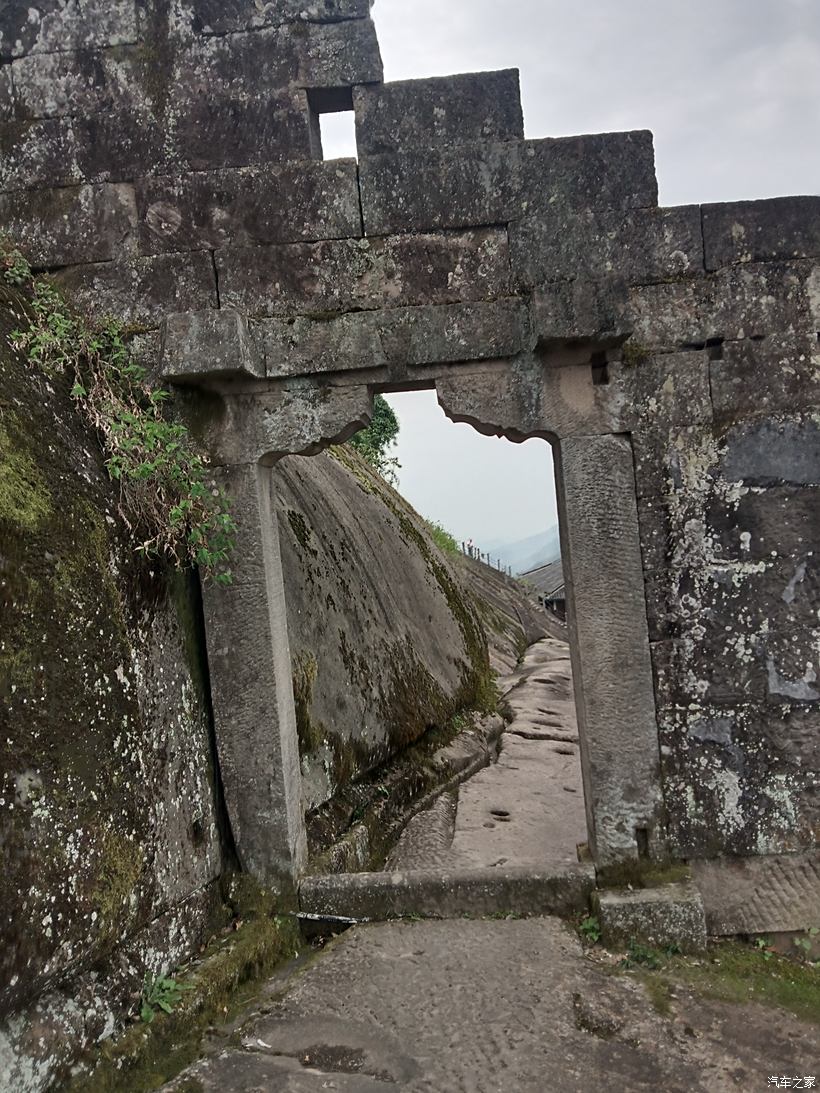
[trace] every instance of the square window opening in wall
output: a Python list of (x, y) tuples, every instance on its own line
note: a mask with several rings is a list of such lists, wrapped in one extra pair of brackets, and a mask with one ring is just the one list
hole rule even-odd
[(353, 108), (352, 88), (325, 88), (307, 90), (311, 119), (312, 150), (314, 158), (324, 160), (348, 158), (358, 159), (355, 120)]

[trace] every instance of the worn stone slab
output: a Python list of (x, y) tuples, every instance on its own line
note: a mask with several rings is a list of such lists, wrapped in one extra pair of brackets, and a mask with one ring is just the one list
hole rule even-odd
[(656, 205), (657, 197), (652, 141), (650, 133), (639, 132), (518, 142), (495, 143), (447, 152), (413, 150), (390, 154), (361, 156), (360, 173), (365, 230), (368, 235), (497, 224), (555, 209), (582, 211), (591, 208), (629, 209)]
[(210, 254), (202, 253), (129, 259), (122, 261), (75, 266), (61, 270), (55, 276), (56, 282), (78, 306), (93, 314), (108, 313), (116, 315), (122, 323), (157, 327), (168, 312), (196, 311), (217, 306), (216, 283)]
[(104, 184), (100, 185), (30, 191), (17, 191), (0, 195), (0, 223), (34, 267), (54, 267), (112, 260), (123, 255), (133, 246), (132, 235), (137, 227), (137, 212), (133, 188), (126, 184)]
[(524, 139), (524, 129), (518, 70), (505, 70), (417, 80), (411, 80), (355, 89), (353, 98), (356, 117), (357, 144), (360, 157), (416, 149), (427, 151), (437, 147), (444, 149), (480, 141), (491, 142)]
[[(250, 1002), (246, 1021), (237, 1035), (164, 1087), (161, 1093), (249, 1093), (252, 1089), (273, 1093), (362, 1093), (389, 1089), (409, 1093), (545, 1093), (581, 1089), (638, 1093), (709, 1093), (716, 1089), (766, 1090), (769, 1075), (790, 1075), (817, 1068), (796, 1061), (817, 1059), (817, 1028), (776, 1006), (714, 1001), (676, 981), (661, 1014), (658, 1010), (658, 992), (645, 984), (652, 974), (618, 974), (600, 958), (584, 953), (580, 943), (558, 920), (541, 918), (519, 921), (396, 922), (351, 929), (283, 984), (280, 978)], [(273, 1063), (292, 1070), (275, 1076)]]
[(709, 931), (713, 935), (753, 934), (794, 930), (801, 931), (813, 926), (820, 927), (820, 864), (816, 852), (805, 854), (700, 860), (692, 863), (693, 874), (703, 899)]
[(414, 872), (340, 874), (302, 878), (299, 888), (299, 905), (303, 912), (350, 917), (359, 920), (380, 920), (411, 915), (446, 918), (468, 914), (477, 916), (506, 911), (524, 914), (572, 914), (586, 909), (594, 883), (594, 870), (589, 866), (578, 865), (539, 869), (530, 866), (516, 869), (506, 867)]
[(85, 180), (77, 161), (78, 144), (74, 121), (56, 119), (32, 124), (19, 121), (0, 123), (0, 191), (38, 187), (77, 184)]
[(711, 498), (704, 511), (704, 517), (717, 554), (728, 561), (770, 561), (776, 554), (796, 560), (815, 548), (820, 509), (820, 486), (809, 487), (789, 485), (744, 491), (730, 507), (719, 497)]
[(625, 948), (631, 940), (661, 948), (676, 946), (683, 952), (703, 952), (707, 945), (707, 932), (703, 901), (697, 887), (690, 883), (673, 883), (654, 888), (597, 892), (592, 900), (601, 926), (603, 944), (610, 948)]
[(702, 210), (707, 269), (713, 270), (726, 266), (764, 261), (820, 257), (820, 196), (796, 196), (763, 200), (703, 205)]
[(264, 376), (264, 368), (249, 333), (247, 319), (238, 313), (225, 310), (210, 310), (167, 315), (163, 327), (162, 356), (162, 373), (165, 378), (178, 382), (195, 382), (204, 375), (215, 376)]
[(186, 0), (186, 6), (203, 35), (215, 34), (220, 35), (278, 25), (294, 21), (329, 23), (368, 17), (373, 0), (261, 0)]
[(699, 206), (637, 209), (626, 213), (619, 209), (546, 209), (510, 225), (511, 257), (522, 288), (575, 276), (591, 279), (608, 276), (617, 276), (634, 285), (703, 274), (703, 246)]
[(112, 3), (107, 0), (42, 0), (7, 0), (0, 11), (0, 58), (18, 57), (28, 53), (51, 53), (62, 50), (120, 45), (136, 41), (138, 34), (138, 5), (134, 0)]
[(506, 232), (497, 228), (469, 232), (432, 234), (376, 239), (332, 241), (251, 248), (226, 248), (216, 252), (222, 303), (253, 315), (273, 317), (306, 314), (319, 317), (351, 310), (481, 301), (509, 295), (510, 272)]
[(193, 173), (182, 177), (156, 177), (143, 180), (137, 185), (137, 199), (140, 216), (140, 249), (145, 254), (216, 248), (228, 245), (240, 246), (362, 236), (355, 160), (336, 160), (331, 163), (313, 162)]
[(374, 367), (392, 364), (409, 366), (513, 356), (526, 347), (528, 340), (528, 312), (524, 301), (512, 299), (484, 303), (402, 308), (348, 314), (329, 319), (264, 320), (255, 325), (255, 334), (266, 360), (268, 376), (291, 375)]

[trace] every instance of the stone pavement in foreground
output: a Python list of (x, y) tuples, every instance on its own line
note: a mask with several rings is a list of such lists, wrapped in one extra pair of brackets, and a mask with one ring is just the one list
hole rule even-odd
[(668, 1016), (659, 1015), (638, 978), (612, 974), (611, 968), (585, 954), (570, 928), (558, 919), (470, 920), (403, 922), (353, 927), (287, 983), (273, 983), (235, 1034), (164, 1089), (169, 1093), (310, 1093), (331, 1090), (341, 1093), (549, 1093), (567, 1090), (681, 1093), (766, 1090), (770, 1075), (818, 1074), (820, 1053), (817, 1031), (786, 1015), (757, 1005), (740, 1006), (708, 1001), (677, 987)]

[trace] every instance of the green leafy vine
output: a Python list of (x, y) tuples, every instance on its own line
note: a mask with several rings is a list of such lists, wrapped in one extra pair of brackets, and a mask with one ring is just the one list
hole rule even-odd
[(110, 318), (95, 324), (77, 313), (48, 279), (34, 276), (20, 252), (3, 243), (0, 247), (0, 274), (6, 283), (17, 288), (30, 287), (29, 325), (9, 334), (11, 346), (47, 375), (67, 374), (72, 381), (71, 396), (100, 436), (108, 475), (120, 485), (120, 512), (141, 554), (166, 557), (178, 565), (192, 564), (218, 583), (229, 584), (232, 578), (228, 563), (235, 544), (236, 526), (225, 491), (213, 482), (205, 454), (199, 451), (186, 427), (171, 417), (164, 405), (173, 397), (168, 390), (150, 388), (145, 369), (134, 360), (122, 325)]

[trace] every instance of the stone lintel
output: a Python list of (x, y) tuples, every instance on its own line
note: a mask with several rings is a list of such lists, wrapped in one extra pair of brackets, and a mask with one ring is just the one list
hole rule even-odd
[(456, 145), (524, 139), (524, 129), (518, 70), (508, 70), (404, 81), (356, 88), (354, 98), (358, 150), (360, 155), (373, 155), (416, 149), (428, 151), (432, 148), (452, 149)]
[(247, 319), (236, 312), (225, 310), (208, 310), (167, 315), (164, 323), (161, 357), (161, 374), (165, 379), (178, 383), (197, 383), (212, 378), (243, 376), (263, 378), (264, 366), (257, 353), (255, 344), (249, 333)]
[(329, 319), (298, 318), (290, 320), (262, 320), (254, 325), (254, 333), (266, 363), (267, 375), (271, 377), (363, 369), (393, 365), (415, 367), (431, 364), (513, 357), (529, 345), (528, 307), (525, 301), (512, 298), (487, 302), (391, 309), (351, 313)]

